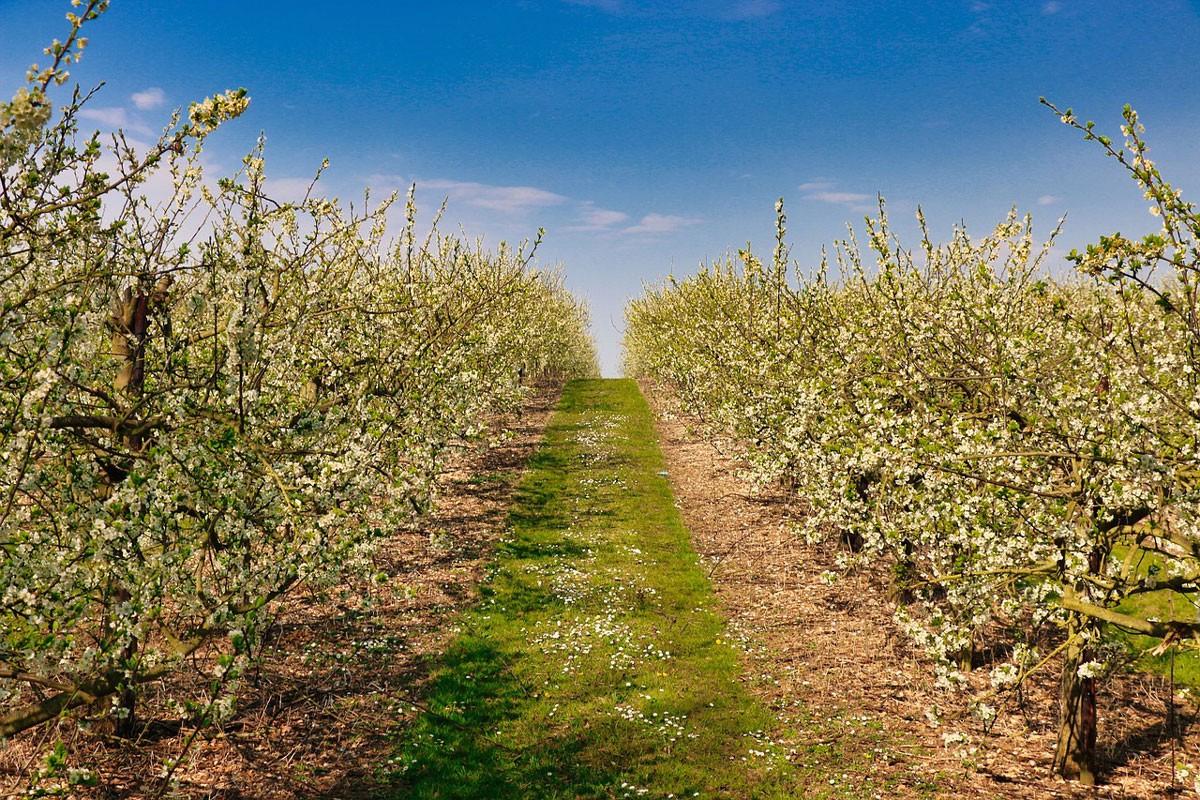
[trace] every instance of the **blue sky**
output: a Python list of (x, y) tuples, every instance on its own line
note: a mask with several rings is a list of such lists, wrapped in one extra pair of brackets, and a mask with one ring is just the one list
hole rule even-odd
[[(120, 126), (143, 138), (166, 122), (170, 109), (228, 88), (247, 87), (253, 99), (249, 113), (218, 134), (208, 150), (214, 173), (229, 172), (265, 130), (268, 171), (283, 194), (308, 179), (327, 156), (326, 193), (349, 199), (418, 182), (418, 201), (428, 215), (448, 196), (447, 223), (492, 242), (519, 240), (548, 229), (538, 262), (563, 265), (569, 286), (589, 298), (605, 370), (617, 373), (622, 308), (644, 283), (687, 272), (749, 242), (766, 255), (772, 246), (775, 199), (785, 197), (794, 257), (808, 266), (884, 195), (893, 222), (915, 246), (913, 214), (921, 204), (936, 238), (946, 239), (958, 221), (981, 234), (1016, 204), (1045, 233), (1067, 212), (1059, 253), (1116, 230), (1131, 234), (1154, 228), (1135, 187), (1095, 146), (1083, 142), (1037, 102), (1042, 95), (1115, 134), (1125, 102), (1141, 111), (1156, 161), (1170, 180), (1196, 198), (1200, 170), (1200, 1), (952, 0), (921, 2), (742, 0), (512, 0), (492, 2), (330, 2), (113, 0), (109, 13), (90, 26), (87, 55), (72, 75), (87, 87), (105, 81), (89, 120), (100, 130)], [(0, 0), (0, 91), (10, 96), (46, 42), (65, 33), (66, 0)]]

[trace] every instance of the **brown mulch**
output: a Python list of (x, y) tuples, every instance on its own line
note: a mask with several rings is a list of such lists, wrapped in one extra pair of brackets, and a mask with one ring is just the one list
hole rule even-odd
[[(1104, 758), (1103, 786), (1090, 788), (1052, 776), (1057, 686), (1053, 669), (1024, 688), (1024, 703), (1008, 702), (989, 735), (968, 712), (964, 700), (935, 688), (932, 665), (911, 647), (893, 623), (882, 576), (860, 570), (828, 585), (818, 576), (834, 568), (839, 543), (812, 546), (792, 532), (791, 523), (803, 513), (802, 503), (775, 486), (756, 491), (739, 474), (738, 443), (717, 436), (699, 421), (684, 415), (666, 392), (644, 383), (642, 388), (656, 413), (658, 432), (676, 499), (732, 628), (746, 643), (746, 680), (751, 689), (780, 714), (780, 727), (808, 732), (791, 744), (794, 764), (833, 784), (855, 785), (853, 772), (868, 773), (875, 786), (888, 786), (887, 797), (1050, 798), (1159, 798), (1173, 796), (1185, 787), (1172, 787), (1172, 763), (1200, 762), (1200, 737), (1193, 723), (1198, 709), (1183, 698), (1176, 698), (1178, 738), (1167, 735), (1167, 709), (1173, 696), (1165, 679), (1143, 675), (1118, 675), (1106, 681), (1100, 693), (1100, 751)], [(971, 741), (962, 746), (944, 744), (943, 733), (963, 732)], [(971, 682), (986, 686), (987, 668), (971, 673)], [(933, 727), (924, 712), (937, 706), (939, 727)]]
[[(390, 738), (414, 716), (431, 659), (444, 649), (459, 610), (473, 601), (492, 547), (502, 532), (511, 494), (541, 438), (559, 393), (544, 389), (528, 397), (518, 418), (494, 421), (512, 434), (487, 449), (463, 452), (443, 478), (438, 508), (410, 530), (403, 530), (381, 543), (374, 562), (375, 579), (350, 579), (332, 591), (298, 591), (289, 596), (264, 641), (261, 662), (243, 679), (235, 719), (220, 728), (200, 731), (164, 722), (170, 716), (147, 697), (144, 728), (136, 742), (114, 739), (96, 729), (86, 733), (70, 722), (28, 732), (0, 745), (0, 798), (21, 795), (52, 742), (62, 738), (70, 754), (70, 765), (92, 769), (100, 778), (99, 787), (75, 790), (72, 796), (107, 800), (159, 797), (276, 800), (295, 798), (365, 798), (379, 795), (377, 775), (394, 753)], [(165, 762), (187, 751), (170, 787), (160, 777)], [(169, 678), (177, 683), (198, 679), (183, 669)]]

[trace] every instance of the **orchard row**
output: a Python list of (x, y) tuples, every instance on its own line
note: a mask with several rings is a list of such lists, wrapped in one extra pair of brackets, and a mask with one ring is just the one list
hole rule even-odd
[[(1094, 779), (1095, 683), (1121, 656), (1104, 638), (1106, 625), (1157, 638), (1165, 648), (1194, 641), (1200, 559), (1200, 304), (1198, 300), (1200, 218), (1150, 163), (1137, 116), (1127, 108), (1121, 150), (1066, 112), (1059, 116), (1126, 166), (1163, 223), (1160, 231), (1137, 242), (1114, 236), (1069, 257), (1078, 270), (1064, 278), (1048, 277), (1048, 245), (1035, 245), (1029, 220), (1012, 214), (981, 240), (960, 229), (945, 246), (924, 239), (916, 252), (900, 246), (883, 211), (867, 221), (865, 249), (851, 236), (812, 274), (794, 274), (788, 260), (781, 205), (775, 254), (768, 265), (746, 250), (691, 277), (649, 290), (628, 307), (627, 368), (671, 386), (687, 409), (743, 441), (757, 481), (784, 482), (810, 510), (802, 533), (815, 540), (840, 536), (849, 546), (845, 561), (874, 562), (890, 570), (898, 623), (934, 658), (943, 684), (963, 685), (961, 670), (996, 621), (1017, 633), (1009, 659), (991, 665), (992, 693), (974, 706), (986, 726), (1005, 694), (1033, 670), (1063, 663), (1064, 679), (1056, 768), (1065, 775)], [(1050, 625), (1059, 629), (1049, 648), (1034, 634)], [(1165, 598), (1174, 618), (1138, 611), (1162, 606)]]
[[(15, 99), (0, 110), (0, 647), (0, 739), (52, 720), (75, 706), (109, 705), (118, 733), (132, 733), (139, 692), (189, 659), (211, 671), (205, 695), (169, 698), (185, 717), (202, 724), (228, 712), (237, 675), (275, 601), (296, 585), (324, 583), (367, 561), (372, 542), (425, 510), (448, 452), (488, 434), (481, 422), (515, 407), (530, 385), (597, 372), (585, 306), (565, 290), (559, 276), (532, 268), (530, 246), (493, 250), (437, 231), (418, 236), (414, 204), (388, 200), (355, 212), (319, 195), (317, 181), (300, 202), (270, 197), (260, 144), (234, 176), (211, 182), (202, 172), (201, 149), (215, 129), (247, 108), (245, 92), (220, 94), (175, 115), (159, 142), (147, 148), (81, 134), (76, 123), (88, 98), (78, 92), (56, 111), (50, 99), (84, 44), (78, 31), (107, 5), (93, 0), (72, 21), (71, 37), (47, 50), (52, 66), (32, 72)], [(388, 220), (395, 216), (400, 234), (389, 237)]]

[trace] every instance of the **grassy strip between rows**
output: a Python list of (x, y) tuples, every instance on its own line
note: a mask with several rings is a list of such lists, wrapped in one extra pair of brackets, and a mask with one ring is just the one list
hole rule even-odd
[(458, 636), (440, 662), (424, 698), (426, 709), (398, 742), (396, 755), (379, 776), (401, 797), (482, 798), (791, 797), (813, 788), (816, 776), (794, 767), (794, 753), (769, 738), (778, 721), (740, 685), (738, 648), (724, 636), (714, 597), (675, 507), (648, 408), (633, 381), (588, 381), (571, 384), (518, 491), (506, 536), (482, 588), (482, 603), (463, 618)]

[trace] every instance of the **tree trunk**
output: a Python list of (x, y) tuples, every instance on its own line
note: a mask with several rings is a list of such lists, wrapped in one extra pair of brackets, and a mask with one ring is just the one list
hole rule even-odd
[[(123, 393), (135, 404), (142, 396), (145, 386), (145, 369), (146, 341), (150, 325), (151, 296), (143, 291), (128, 291), (115, 306), (112, 319), (113, 335), (113, 355), (124, 361), (114, 382), (114, 388)], [(136, 734), (136, 709), (137, 693), (134, 680), (119, 690), (117, 712), (114, 722), (116, 736), (131, 738)], [(136, 660), (139, 644), (137, 637), (132, 637), (122, 652), (122, 667), (127, 668)], [(137, 433), (124, 436), (124, 444), (132, 456), (137, 456), (145, 444), (143, 435)], [(129, 599), (124, 587), (117, 587), (117, 597), (123, 600)]]
[[(133, 739), (137, 732), (136, 707), (138, 694), (136, 690), (132, 684), (127, 684), (120, 691), (118, 695), (118, 711), (114, 723), (114, 732), (117, 737), (128, 739)], [(137, 651), (137, 640), (133, 638), (123, 654), (127, 660), (132, 660)]]
[[(1054, 770), (1064, 778), (1077, 780), (1084, 785), (1095, 785), (1097, 778), (1096, 760), (1097, 714), (1095, 677), (1080, 677), (1078, 668), (1092, 660), (1092, 650), (1084, 643), (1077, 640), (1069, 646), (1062, 676), (1058, 739), (1054, 762)], [(1094, 636), (1100, 635), (1099, 624), (1073, 613), (1068, 630), (1073, 639), (1081, 631), (1087, 627)]]

